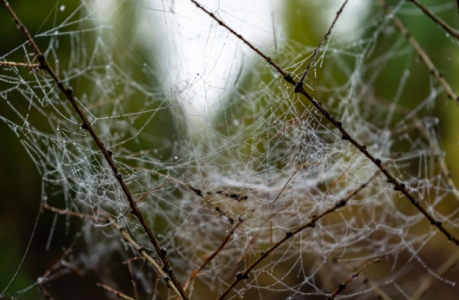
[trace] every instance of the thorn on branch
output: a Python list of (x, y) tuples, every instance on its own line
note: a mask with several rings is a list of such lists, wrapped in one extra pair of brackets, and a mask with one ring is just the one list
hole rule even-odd
[(243, 280), (248, 279), (248, 274), (244, 272), (239, 272), (236, 274), (236, 278), (239, 280)]

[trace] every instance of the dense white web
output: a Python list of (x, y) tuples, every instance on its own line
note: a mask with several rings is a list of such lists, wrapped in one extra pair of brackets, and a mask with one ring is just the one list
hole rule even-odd
[[(303, 97), (295, 93), (279, 74), (238, 39), (187, 0), (106, 1), (83, 1), (73, 10), (58, 2), (40, 28), (29, 28), (50, 63), (64, 82), (73, 88), (78, 102), (102, 141), (110, 151), (139, 207), (174, 268), (174, 272), (182, 284), (219, 247), (234, 225), (243, 220), (226, 245), (187, 288), (193, 300), (220, 295), (233, 281), (237, 272), (246, 268), (271, 246), (357, 189), (374, 175), (378, 169), (350, 143)], [(436, 103), (444, 101), (443, 88), (432, 76), (428, 91), (410, 110), (400, 107), (417, 55), (376, 2), (351, 0), (306, 78), (306, 89), (340, 120), (351, 135), (382, 161), (431, 215), (457, 236), (459, 215), (456, 191), (442, 173), (438, 120), (434, 111)], [(342, 295), (357, 299), (371, 299), (377, 296), (376, 287), (397, 299), (413, 294), (428, 274), (447, 286), (454, 286), (455, 279), (439, 273), (429, 253), (440, 243), (449, 250), (458, 250), (379, 174), (346, 205), (281, 245), (250, 273), (249, 278), (235, 287), (227, 299), (242, 297), (249, 299), (304, 299), (309, 296), (326, 297), (359, 266), (376, 257), (382, 261), (368, 270), (369, 280), (355, 279)], [(4, 66), (0, 74), (1, 119), (17, 136), (40, 172), (44, 183), (42, 203), (70, 211), (100, 217), (111, 215), (135, 241), (157, 257), (144, 231), (130, 211), (129, 203), (102, 154), (53, 80), (41, 70)], [(306, 45), (289, 37), (289, 10), (301, 15), (310, 8), (315, 11), (318, 27), (300, 29), (319, 37), (325, 33), (342, 1), (329, 1), (330, 8), (319, 1), (292, 8), (282, 1), (221, 1), (201, 1), (211, 11), (296, 78), (301, 76), (317, 45), (316, 40)], [(112, 226), (96, 220), (85, 220), (81, 233), (88, 250), (75, 255), (73, 263), (84, 271), (108, 264), (116, 252), (127, 260), (138, 255)], [(157, 273), (148, 264), (135, 262), (134, 269), (139, 289), (150, 296), (158, 292), (162, 299), (172, 294), (162, 279), (157, 292), (154, 284)], [(381, 74), (391, 71), (391, 62), (403, 59), (404, 69), (397, 73), (400, 82), (383, 97), (377, 92)], [(0, 60), (36, 63), (36, 58), (24, 42), (7, 53), (1, 53)], [(401, 15), (423, 15), (419, 10), (400, 2), (394, 8)], [(454, 0), (431, 8), (438, 14), (455, 7)], [(4, 290), (4, 295), (23, 296), (31, 287), (19, 291)], [(37, 279), (37, 285), (66, 273), (62, 272)], [(56, 221), (54, 221), (45, 248), (50, 247)], [(117, 280), (106, 275), (101, 280), (112, 285)]]

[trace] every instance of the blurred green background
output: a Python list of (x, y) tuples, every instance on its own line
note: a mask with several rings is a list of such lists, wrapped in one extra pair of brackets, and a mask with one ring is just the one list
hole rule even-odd
[[(7, 292), (17, 292), (33, 284), (62, 252), (62, 248), (71, 244), (81, 222), (71, 218), (68, 232), (66, 232), (65, 218), (59, 217), (49, 250), (45, 250), (53, 221), (53, 215), (49, 213), (41, 214), (37, 224), (42, 186), (41, 177), (32, 161), (17, 137), (4, 123), (0, 121), (0, 266), (0, 291), (5, 288), (19, 268), (17, 275)], [(445, 36), (445, 32), (424, 15), (411, 12), (417, 9), (408, 2), (404, 7), (402, 18), (414, 37), (419, 41), (455, 91), (459, 91), (459, 43)], [(376, 94), (388, 99), (392, 98), (399, 85), (401, 76), (407, 68), (410, 72), (410, 76), (400, 99), (400, 104), (408, 108), (414, 108), (428, 95), (430, 76), (424, 64), (411, 52), (409, 60), (405, 55), (390, 61), (376, 82)], [(317, 46), (328, 26), (325, 15), (317, 12), (326, 11), (331, 1), (293, 0), (284, 2), (281, 14), (283, 30), (287, 40), (311, 47)], [(80, 1), (62, 1), (44, 0), (38, 1), (16, 0), (10, 3), (31, 32), (35, 33), (40, 28), (53, 28), (53, 22), (60, 22), (78, 7)], [(455, 179), (459, 177), (459, 162), (457, 158), (459, 135), (459, 109), (453, 101), (448, 101), (443, 94), (436, 101), (434, 115), (441, 119), (438, 127), (441, 144), (446, 153), (446, 158)], [(97, 274), (92, 272), (81, 278), (73, 273), (62, 277), (51, 283), (50, 290), (55, 299), (106, 299), (105, 292), (93, 284), (97, 281)], [(142, 9), (128, 1), (117, 1), (122, 5), (113, 30), (125, 38), (120, 42), (120, 48), (129, 43), (129, 47), (147, 61), (148, 52), (139, 41), (132, 41), (135, 37), (132, 32), (137, 9)], [(2, 5), (0, 9), (0, 56), (9, 52), (26, 41)], [(400, 34), (396, 32), (392, 35), (382, 38), (373, 55), (380, 56), (400, 38)], [(455, 28), (459, 27), (459, 15), (454, 7), (448, 10), (440, 10), (438, 15)], [(158, 85), (157, 81), (145, 77), (140, 68), (131, 68), (130, 73), (133, 79), (140, 82), (148, 82), (153, 86)], [(355, 16), (363, 26), (371, 26), (372, 19), (379, 7), (372, 3), (369, 13), (364, 16)], [(70, 51), (68, 43), (62, 43), (57, 52), (62, 66), (66, 66)], [(171, 121), (170, 116), (155, 120), (160, 130), (151, 133), (166, 136), (175, 134), (170, 130), (164, 130), (164, 124)], [(14, 118), (14, 114), (0, 98), (0, 115), (7, 119)], [(424, 4), (442, 8), (441, 4), (455, 2), (442, 0), (425, 0)], [(20, 297), (23, 299), (36, 299), (40, 293), (34, 288)], [(436, 259), (441, 262), (451, 254), (438, 251)], [(66, 10), (54, 19), (55, 13), (63, 4)], [(90, 84), (82, 84), (78, 90), (90, 89)], [(318, 77), (310, 81), (311, 85), (321, 80), (320, 71)], [(345, 82), (346, 78), (341, 75), (335, 79), (339, 82)], [(4, 89), (5, 84), (0, 81), (0, 92)], [(17, 55), (18, 61), (24, 61), (24, 57)], [(79, 241), (76, 250), (80, 247), (85, 248)], [(118, 57), (118, 63), (122, 64), (122, 57)], [(53, 199), (54, 203), (59, 203), (60, 199)], [(393, 5), (399, 1), (389, 1)], [(405, 40), (404, 46), (409, 47)], [(28, 248), (27, 255), (22, 259)], [(262, 63), (260, 68), (266, 67)]]

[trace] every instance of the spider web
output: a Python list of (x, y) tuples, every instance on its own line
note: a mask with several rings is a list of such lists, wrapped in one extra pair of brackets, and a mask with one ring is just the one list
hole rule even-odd
[[(303, 98), (293, 92), (278, 73), (238, 39), (187, 0), (165, 1), (82, 1), (74, 8), (57, 2), (40, 29), (31, 31), (60, 77), (75, 90), (77, 100), (106, 147), (111, 150), (128, 186), (159, 242), (165, 249), (179, 281), (183, 283), (222, 242), (236, 223), (243, 220), (227, 244), (190, 285), (191, 299), (205, 299), (218, 296), (234, 279), (237, 272), (243, 270), (275, 243), (358, 188), (378, 170)], [(434, 145), (441, 145), (438, 135), (439, 120), (434, 111), (436, 103), (443, 101), (443, 88), (431, 77), (427, 92), (409, 111), (400, 106), (412, 76), (416, 54), (377, 4), (351, 0), (314, 63), (305, 83), (308, 90), (345, 125), (349, 133), (379, 159), (390, 164), (388, 168), (436, 219), (453, 232), (458, 232), (459, 211), (453, 188), (441, 173)], [(452, 277), (440, 274), (429, 253), (441, 245), (451, 251), (458, 251), (380, 175), (344, 207), (287, 241), (252, 271), (247, 280), (235, 287), (228, 299), (297, 299), (327, 297), (356, 268), (374, 257), (383, 261), (367, 271), (370, 281), (355, 280), (342, 296), (356, 299), (375, 298), (375, 286), (397, 299), (413, 294), (428, 274), (447, 287), (456, 285)], [(2, 109), (0, 119), (17, 135), (43, 179), (43, 196), (34, 200), (70, 211), (100, 217), (108, 214), (124, 227), (134, 240), (155, 255), (142, 228), (130, 213), (130, 207), (112, 171), (71, 107), (52, 80), (40, 70), (3, 66), (0, 75)], [(293, 11), (299, 15), (316, 14), (317, 27), (308, 29), (319, 37), (324, 35), (342, 1), (328, 1), (329, 7), (317, 1), (295, 7), (279, 1), (222, 1), (201, 1), (210, 10), (232, 28), (254, 44), (296, 78), (300, 77), (318, 43), (291, 38), (289, 14)], [(73, 263), (85, 271), (108, 265), (115, 252), (127, 260), (138, 255), (109, 224), (87, 219), (80, 232), (88, 248), (74, 257)], [(171, 293), (162, 280), (157, 291), (153, 283), (157, 275), (146, 263), (133, 265), (140, 290), (150, 296), (158, 292), (162, 299)], [(31, 64), (36, 60), (26, 42), (1, 55), (1, 61), (19, 61)], [(398, 85), (381, 93), (379, 78), (401, 59), (405, 68), (396, 73)], [(33, 287), (65, 274), (37, 278), (36, 284), (19, 291), (4, 290), (2, 295), (22, 296)], [(421, 12), (400, 2), (393, 8), (401, 15), (423, 16)], [(453, 0), (431, 8), (437, 15), (456, 6)], [(415, 124), (422, 124), (430, 138), (419, 133)], [(117, 280), (106, 276), (101, 279), (108, 284)], [(46, 246), (52, 242), (55, 220)]]

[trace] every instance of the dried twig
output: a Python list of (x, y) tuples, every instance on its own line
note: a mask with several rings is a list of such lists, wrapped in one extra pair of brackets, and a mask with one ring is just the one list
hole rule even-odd
[[(443, 275), (445, 273), (459, 262), (459, 252), (457, 252), (452, 256), (439, 267), (436, 272), (439, 276)], [(411, 297), (411, 300), (418, 300), (429, 288), (432, 284), (434, 280), (434, 276), (429, 276), (423, 283), (415, 292)]]
[(100, 283), (96, 283), (96, 285), (110, 292), (115, 294), (118, 298), (128, 300), (137, 300), (133, 298), (129, 296), (128, 296), (123, 293), (112, 288), (104, 284)]
[(39, 68), (40, 64), (36, 64), (22, 63), (18, 62), (4, 61), (0, 61), (0, 68), (1, 66), (12, 67), (19, 67), (28, 68), (32, 69)]
[[(136, 216), (150, 240), (162, 262), (164, 265), (165, 269), (172, 270), (171, 265), (166, 256), (159, 243), (151, 230), (148, 226), (133, 197), (127, 185), (124, 180), (122, 175), (115, 162), (112, 158), (111, 151), (108, 151), (94, 130), (91, 124), (84, 113), (78, 105), (72, 88), (68, 87), (59, 79), (54, 71), (47, 61), (27, 29), (22, 23), (10, 5), (7, 0), (2, 0), (2, 2), (17, 25), (23, 33), (36, 55), (39, 62), (39, 67), (47, 72), (52, 78), (56, 84), (71, 104), (83, 123), (82, 128), (88, 131), (97, 145), (112, 170), (115, 177), (119, 183), (130, 205), (134, 215)], [(182, 299), (188, 299), (181, 285), (176, 278), (173, 272), (171, 270), (170, 277), (172, 283), (177, 289)]]
[(415, 40), (401, 20), (396, 16), (394, 14), (392, 10), (384, 0), (374, 0), (382, 6), (385, 11), (390, 17), (392, 21), (397, 28), (405, 37), (427, 67), (432, 75), (435, 76), (440, 83), (444, 88), (449, 98), (455, 100), (459, 105), (459, 96), (457, 96), (449, 84), (445, 79), (443, 75), (437, 68), (419, 43)]
[(459, 40), (459, 32), (454, 29), (450, 26), (444, 21), (440, 18), (434, 14), (423, 4), (420, 1), (416, 0), (407, 0), (413, 3), (418, 7), (429, 17), (436, 23), (452, 36)]
[(348, 2), (350, 0), (345, 0), (344, 2), (338, 11), (337, 10), (336, 16), (333, 21), (331, 25), (321, 41), (318, 47), (314, 50), (313, 55), (306, 69), (298, 82), (301, 84), (304, 80), (311, 68), (321, 48), (325, 42), (326, 42), (330, 35), (336, 23)]
[(72, 216), (84, 219), (90, 219), (95, 220), (101, 223), (107, 223), (109, 224), (120, 232), (126, 242), (130, 244), (136, 251), (150, 263), (151, 263), (158, 272), (165, 280), (174, 291), (179, 295), (181, 295), (174, 284), (170, 285), (170, 276), (171, 270), (166, 269), (160, 267), (156, 261), (146, 252), (144, 248), (136, 243), (127, 232), (124, 227), (120, 226), (115, 220), (108, 216), (106, 217), (96, 217), (89, 215), (82, 214), (49, 206), (45, 204), (42, 204), (42, 208), (46, 209), (59, 214)]
[(185, 292), (188, 286), (192, 281), (205, 267), (210, 261), (220, 253), (227, 243), (235, 231), (242, 223), (242, 221), (239, 221), (228, 234), (221, 244), (204, 262), (201, 266), (192, 272), (190, 276), (186, 282), (184, 286), (184, 287)]
[[(344, 128), (342, 122), (338, 120), (323, 107), (321, 103), (306, 92), (301, 83), (299, 84), (270, 58), (265, 55), (240, 35), (219, 19), (212, 13), (206, 9), (195, 0), (189, 0), (192, 2), (200, 9), (236, 36), (263, 58), (281, 74), (286, 81), (294, 86), (294, 92), (301, 94), (306, 97), (317, 110), (340, 131), (342, 139), (348, 141), (352, 144), (373, 163), (374, 163), (385, 176), (388, 183), (393, 184), (394, 190), (399, 191), (406, 196), (406, 197), (415, 208), (435, 227), (449, 240), (453, 241), (459, 247), (459, 240), (450, 233), (443, 225), (441, 221), (437, 221), (425, 208), (420, 205), (418, 200), (411, 195), (405, 185), (398, 180), (381, 164), (381, 160), (372, 155), (367, 149), (367, 147), (361, 144), (350, 135)], [(384, 0), (375, 0), (379, 2)], [(439, 79), (443, 79), (440, 75)]]
[[(235, 286), (242, 280), (248, 279), (249, 273), (262, 261), (273, 251), (282, 245), (291, 238), (305, 229), (315, 227), (316, 223), (330, 214), (346, 206), (347, 202), (350, 200), (362, 190), (383, 171), (378, 170), (369, 180), (362, 184), (356, 189), (348, 194), (345, 198), (337, 201), (334, 206), (331, 207), (320, 214), (312, 217), (310, 221), (296, 229), (292, 231), (287, 232), (285, 237), (272, 246), (267, 250), (263, 252), (260, 257), (243, 271), (237, 273), (236, 279), (234, 280), (232, 284), (228, 286), (226, 290), (219, 296), (218, 300), (224, 299)], [(391, 161), (387, 162), (390, 163)]]
[(381, 261), (378, 257), (367, 262), (354, 272), (353, 272), (351, 276), (344, 281), (345, 282), (340, 283), (331, 296), (326, 299), (331, 300), (332, 300), (347, 287), (348, 284), (353, 281), (353, 279), (357, 277), (366, 269), (372, 265)]
[(136, 281), (134, 277), (134, 274), (132, 269), (131, 260), (129, 260), (125, 263), (128, 265), (128, 269), (130, 274), (132, 287), (133, 287), (134, 299), (137, 300), (139, 299), (139, 295), (138, 293)]

